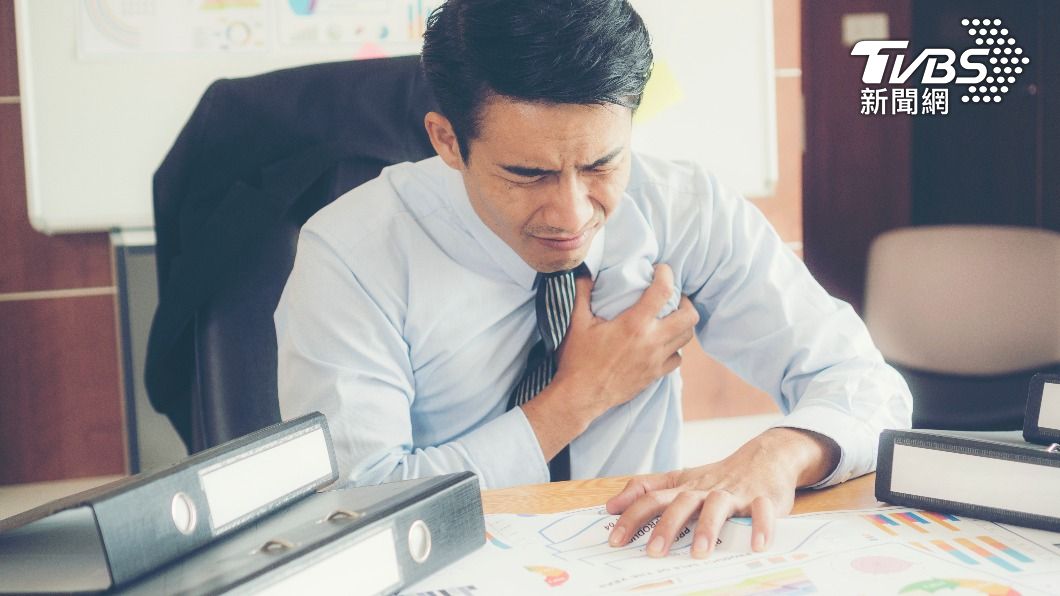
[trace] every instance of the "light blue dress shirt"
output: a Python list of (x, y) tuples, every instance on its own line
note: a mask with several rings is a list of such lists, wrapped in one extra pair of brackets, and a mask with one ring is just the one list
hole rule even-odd
[[(475, 215), (459, 174), (436, 158), (396, 165), (320, 210), (302, 229), (294, 267), (276, 311), (280, 411), (285, 419), (318, 409), (328, 417), (342, 478), (359, 486), (471, 469), (488, 488), (549, 481), (548, 465), (522, 409), (506, 410), (509, 395), (523, 371), (529, 350), (537, 342), (534, 271)], [(595, 281), (591, 303), (596, 315), (611, 319), (633, 304), (649, 284), (656, 262), (672, 266), (676, 286), (671, 310), (682, 292), (690, 297), (701, 317), (696, 334), (706, 352), (773, 397), (786, 415), (778, 425), (812, 430), (834, 439), (842, 450), (839, 465), (819, 486), (833, 484), (874, 470), (879, 430), (910, 425), (911, 397), (903, 379), (884, 362), (854, 310), (826, 293), (753, 205), (729, 192), (696, 166), (633, 154), (631, 179), (620, 204), (594, 239), (586, 261)], [(606, 412), (570, 445), (573, 479), (671, 470), (680, 467), (681, 381), (677, 370), (655, 382), (630, 401)]]

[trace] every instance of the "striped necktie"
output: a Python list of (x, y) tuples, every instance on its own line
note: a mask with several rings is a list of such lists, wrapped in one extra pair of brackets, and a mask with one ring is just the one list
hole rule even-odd
[[(582, 263), (576, 269), (546, 274), (539, 273), (537, 279), (536, 312), (538, 330), (542, 339), (531, 349), (524, 374), (513, 390), (508, 403), (508, 410), (517, 407), (529, 401), (547, 386), (556, 373), (556, 351), (566, 333), (573, 308), (576, 289), (575, 276), (589, 275), (588, 268)], [(549, 464), (551, 481), (566, 480), (570, 479), (570, 466), (569, 445), (565, 447)]]

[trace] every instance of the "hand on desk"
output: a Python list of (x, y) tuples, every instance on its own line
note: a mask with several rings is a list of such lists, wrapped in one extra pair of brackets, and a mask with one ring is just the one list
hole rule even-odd
[(838, 464), (839, 448), (832, 440), (812, 432), (788, 428), (773, 428), (763, 433), (723, 460), (695, 468), (632, 478), (621, 492), (607, 502), (608, 512), (621, 515), (610, 537), (612, 547), (626, 544), (635, 531), (657, 516), (660, 518), (648, 542), (648, 555), (665, 556), (681, 530), (690, 520), (698, 518), (693, 532), (692, 557), (706, 558), (713, 550), (723, 523), (731, 516), (750, 516), (752, 520), (752, 551), (764, 551), (771, 543), (776, 516), (790, 513), (796, 488), (810, 485), (824, 478)]

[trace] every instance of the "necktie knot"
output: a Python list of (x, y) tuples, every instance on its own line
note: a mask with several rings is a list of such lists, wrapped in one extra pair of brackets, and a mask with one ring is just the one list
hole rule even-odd
[(538, 328), (548, 354), (553, 354), (561, 343), (569, 325), (574, 303), (576, 291), (575, 278), (589, 274), (588, 269), (583, 263), (574, 269), (551, 273), (539, 273), (536, 306)]

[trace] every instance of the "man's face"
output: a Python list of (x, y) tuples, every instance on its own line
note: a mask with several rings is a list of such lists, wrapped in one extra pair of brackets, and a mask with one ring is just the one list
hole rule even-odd
[(539, 272), (551, 272), (573, 268), (583, 261), (596, 234), (619, 203), (629, 179), (631, 109), (611, 104), (595, 105), (532, 103), (493, 96), (484, 106), (478, 136), (469, 144), (469, 158), (466, 163), (457, 159), (473, 209), (486, 225), (512, 248), (526, 263)]

